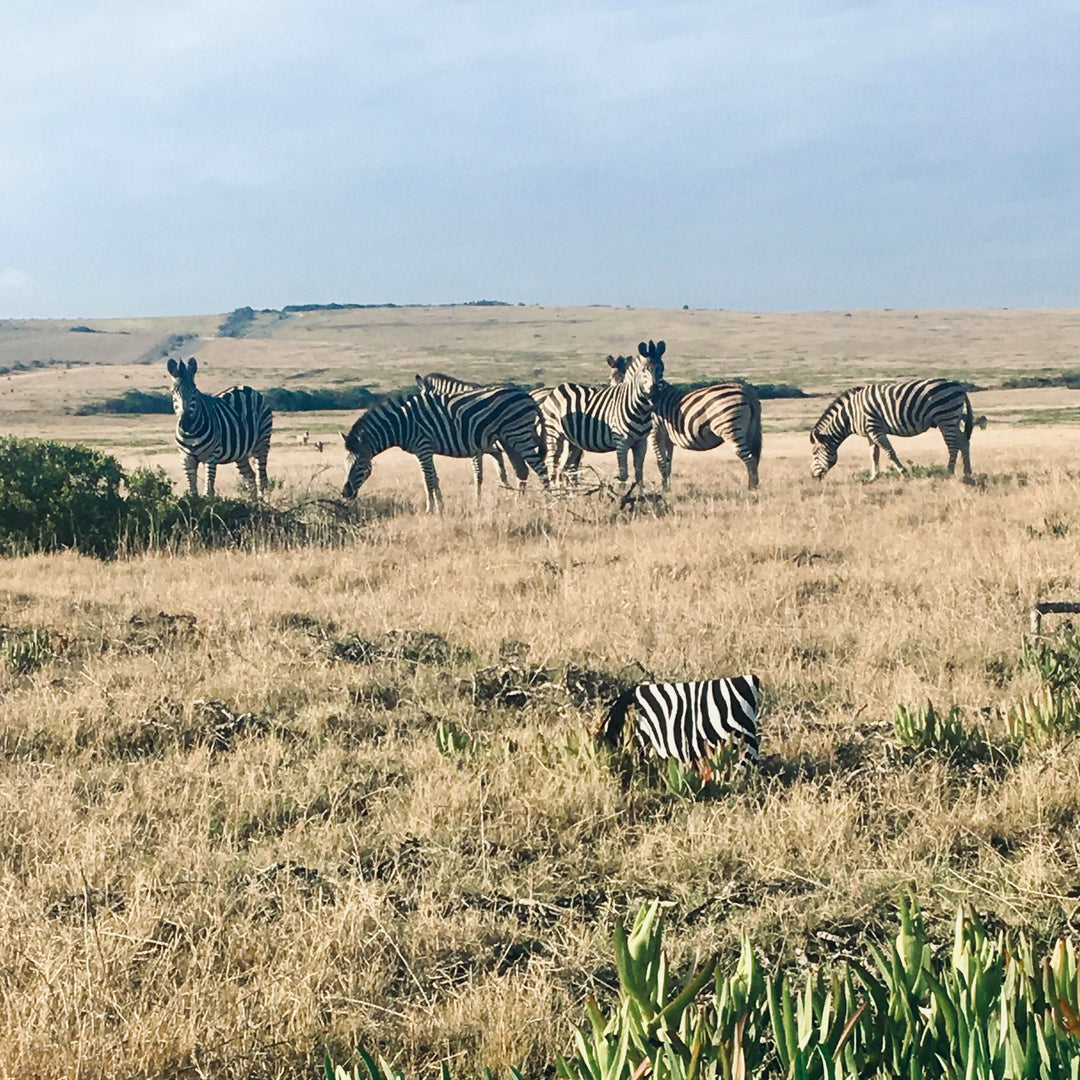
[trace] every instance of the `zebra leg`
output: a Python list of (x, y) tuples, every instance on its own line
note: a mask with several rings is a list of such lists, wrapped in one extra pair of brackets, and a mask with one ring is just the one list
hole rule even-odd
[(759, 462), (759, 458), (755, 456), (751, 456), (745, 460), (748, 476), (748, 489), (753, 490), (757, 489), (759, 482), (758, 472)]
[(500, 479), (500, 483), (505, 487), (508, 483), (504, 460), (502, 451), (497, 446), (493, 446), (487, 451), (497, 464)]
[(250, 495), (256, 498), (258, 497), (258, 487), (255, 474), (253, 470), (249, 459), (245, 458), (241, 458), (236, 461), (238, 470), (249, 489)]
[(476, 489), (476, 500), (478, 507), (481, 502), (481, 493), (483, 478), (483, 453), (477, 453), (473, 458), (473, 467)]
[(213, 497), (217, 466), (216, 462), (208, 462), (206, 465), (206, 497)]
[(426, 497), (426, 511), (430, 513), (437, 509), (440, 515), (443, 511), (443, 499), (433, 461), (432, 455), (428, 453), (418, 454), (425, 483)]
[(504, 445), (506, 455), (519, 482), (519, 492), (525, 491), (530, 463), (546, 487), (547, 485), (547, 471), (544, 465), (542, 455), (538, 456), (533, 446), (523, 447), (521, 451), (509, 445)]
[(183, 462), (184, 471), (187, 478), (189, 489), (189, 494), (196, 497), (198, 493), (197, 479), (198, 459), (192, 454), (185, 454)]
[(958, 454), (962, 455), (964, 468), (964, 476), (969, 478), (971, 474), (970, 457), (970, 440), (964, 436), (963, 431), (958, 427), (950, 430), (943, 430), (942, 434), (949, 452), (948, 465), (948, 471), (950, 475), (954, 475), (956, 461)]
[(616, 445), (616, 453), (618, 468), (618, 481), (624, 488), (628, 479), (628, 469), (627, 458), (629, 447), (625, 441), (620, 440)]
[(875, 476), (879, 456), (878, 451), (884, 450), (892, 462), (904, 476), (908, 475), (908, 471), (894, 450), (886, 434), (877, 431), (867, 434), (875, 449)]
[(256, 451), (256, 460), (258, 471), (257, 496), (261, 498), (266, 494), (268, 487), (267, 465), (269, 445)]
[(547, 464), (547, 469), (550, 481), (554, 482), (560, 475), (559, 463), (566, 437), (562, 433), (553, 430), (549, 434), (546, 442)]
[(640, 492), (644, 492), (643, 472), (647, 446), (647, 440), (642, 438), (632, 446), (632, 453), (634, 468), (635, 482)]
[(580, 481), (580, 465), (583, 455), (583, 451), (578, 447), (571, 444), (568, 447), (567, 454), (562, 468), (564, 479), (568, 479), (571, 484), (577, 486)]
[(875, 443), (871, 442), (872, 456), (872, 462), (871, 481), (876, 480), (879, 474), (880, 449)]
[(651, 440), (661, 480), (663, 491), (668, 491), (671, 472), (673, 453), (673, 443), (664, 425), (654, 418)]

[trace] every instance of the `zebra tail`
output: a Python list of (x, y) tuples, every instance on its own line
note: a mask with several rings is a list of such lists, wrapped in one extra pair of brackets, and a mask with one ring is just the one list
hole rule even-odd
[(612, 747), (617, 746), (625, 725), (628, 711), (634, 705), (636, 688), (632, 688), (623, 693), (610, 707), (597, 733), (597, 739)]
[(751, 413), (748, 446), (755, 460), (760, 460), (762, 449), (762, 435), (761, 406), (759, 397), (754, 393), (751, 399)]
[(973, 410), (970, 399), (966, 397), (966, 414), (964, 419), (963, 434), (969, 441), (975, 427), (986, 429), (988, 420), (984, 414), (974, 418)]

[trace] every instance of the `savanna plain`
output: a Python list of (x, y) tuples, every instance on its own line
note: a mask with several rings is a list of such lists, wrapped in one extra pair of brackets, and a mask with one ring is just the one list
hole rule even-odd
[[(0, 1077), (313, 1077), (326, 1051), (342, 1062), (361, 1044), (418, 1077), (447, 1061), (463, 1076), (516, 1064), (529, 1077), (569, 1050), (588, 995), (613, 998), (612, 928), (652, 897), (666, 902), (673, 962), (715, 952), (734, 958), (745, 932), (771, 967), (827, 964), (894, 930), (896, 897), (913, 889), (942, 941), (959, 901), (1041, 942), (1075, 934), (1080, 895), (1080, 743), (1050, 738), (1011, 756), (918, 753), (896, 739), (895, 709), (930, 701), (996, 746), (1009, 708), (1040, 685), (1019, 658), (1033, 603), (1080, 598), (1080, 390), (1000, 388), (1009, 376), (1062, 372), (1077, 352), (1080, 312), (864, 312), (758, 316), (719, 312), (460, 307), (260, 315), (242, 340), (214, 336), (220, 319), (97, 321), (75, 334), (63, 323), (0, 323), (0, 427), (7, 433), (85, 442), (181, 478), (168, 416), (71, 416), (78, 404), (127, 389), (167, 390), (164, 354), (198, 355), (201, 388), (366, 384), (390, 390), (433, 368), (476, 379), (603, 381), (603, 357), (664, 337), (671, 381), (737, 376), (800, 386), (814, 397), (763, 402), (764, 450), (756, 493), (730, 449), (676, 454), (671, 493), (623, 508), (603, 485), (551, 501), (532, 479), (523, 497), (489, 479), (477, 508), (468, 463), (438, 461), (448, 512), (426, 517), (417, 462), (393, 450), (379, 458), (359, 500), (371, 510), (333, 544), (252, 543), (213, 551), (190, 546), (103, 562), (66, 552), (0, 561), (0, 620), (8, 632), (48, 629), (50, 652), (34, 670), (0, 667)], [(591, 739), (619, 680), (704, 678), (750, 672), (765, 684), (760, 767), (746, 776), (721, 776), (696, 799)], [(852, 439), (822, 484), (810, 478), (807, 430), (834, 392), (870, 377), (958, 376), (983, 387), (971, 399), (990, 424), (973, 435), (973, 483), (940, 475), (946, 452), (937, 431), (895, 445), (918, 474), (867, 482), (868, 448)], [(345, 465), (337, 433), (354, 414), (278, 414), (270, 460), (272, 505), (335, 496)], [(231, 465), (218, 473), (226, 493), (237, 483)], [(589, 461), (610, 478), (614, 458)]]

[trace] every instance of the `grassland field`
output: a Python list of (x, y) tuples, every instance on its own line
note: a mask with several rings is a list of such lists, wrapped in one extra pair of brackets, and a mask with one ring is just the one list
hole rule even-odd
[[(68, 553), (0, 561), (0, 623), (14, 631), (47, 627), (53, 647), (37, 671), (0, 666), (0, 1077), (312, 1077), (326, 1048), (342, 1059), (360, 1042), (420, 1077), (447, 1059), (463, 1075), (516, 1064), (531, 1076), (569, 1047), (587, 994), (612, 995), (611, 928), (649, 897), (668, 901), (675, 961), (716, 949), (732, 957), (746, 932), (772, 964), (809, 965), (852, 954), (888, 924), (897, 893), (913, 884), (943, 939), (960, 899), (1040, 940), (1080, 933), (1080, 744), (1063, 738), (1006, 759), (963, 763), (903, 750), (892, 733), (897, 704), (959, 705), (965, 724), (997, 737), (1003, 711), (1038, 685), (1017, 660), (1033, 602), (1080, 598), (1080, 396), (1074, 390), (995, 390), (1006, 377), (1073, 368), (1080, 312), (850, 312), (775, 315), (601, 308), (381, 308), (260, 317), (244, 340), (213, 337), (221, 318), (0, 323), (0, 366), (29, 368), (0, 378), (0, 431), (85, 442), (181, 478), (169, 417), (71, 416), (70, 409), (126, 389), (167, 389), (164, 360), (146, 360), (174, 332), (200, 361), (200, 387), (366, 383), (388, 390), (431, 368), (477, 379), (601, 381), (605, 354), (631, 351), (641, 338), (666, 338), (669, 379), (735, 376), (798, 385), (816, 397), (764, 403), (765, 445), (757, 493), (729, 448), (676, 456), (666, 512), (623, 513), (603, 494), (550, 502), (533, 481), (523, 498), (489, 483), (477, 509), (468, 462), (438, 461), (448, 512), (428, 518), (416, 459), (388, 451), (360, 496), (379, 509), (344, 545), (177, 552), (100, 562)], [(628, 773), (591, 745), (609, 679), (630, 670), (672, 679), (756, 672), (766, 685), (760, 769), (699, 801), (675, 797), (642, 772)], [(974, 484), (929, 475), (864, 482), (870, 451), (852, 439), (823, 484), (810, 479), (807, 430), (832, 392), (871, 377), (953, 375), (987, 387), (972, 402), (991, 422), (973, 435)], [(279, 502), (338, 490), (344, 465), (336, 433), (353, 415), (279, 414), (269, 464)], [(903, 459), (929, 466), (946, 460), (939, 434), (896, 443)], [(385, 644), (376, 657), (348, 649), (352, 637)], [(322, 454), (294, 439), (303, 430), (328, 443)], [(446, 751), (445, 730), (468, 736), (466, 748)], [(232, 466), (218, 471), (222, 491), (236, 490)], [(611, 476), (613, 457), (590, 461)]]

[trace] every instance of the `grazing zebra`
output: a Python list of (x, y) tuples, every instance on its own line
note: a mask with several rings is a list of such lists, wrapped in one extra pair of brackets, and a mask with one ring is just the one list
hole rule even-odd
[[(668, 491), (674, 446), (695, 451), (711, 450), (728, 441), (747, 468), (749, 490), (758, 487), (758, 469), (762, 448), (761, 403), (752, 386), (741, 381), (715, 384), (682, 391), (665, 382), (656, 384), (653, 394), (654, 421), (650, 438), (661, 477), (663, 490)], [(626, 365), (620, 357), (610, 375), (610, 381), (615, 384), (624, 378)]]
[[(450, 395), (463, 392), (485, 389), (484, 385), (462, 380), (437, 372), (433, 372), (417, 378), (421, 388), (429, 392), (444, 395)], [(503, 486), (508, 486), (503, 454), (504, 449), (518, 480), (520, 491), (525, 489), (528, 473), (528, 466), (522, 457), (514, 449), (502, 447), (497, 443), (487, 452), (495, 459)], [(538, 452), (542, 457), (544, 452), (543, 426), (538, 407), (534, 406), (536, 413), (536, 428)], [(528, 392), (511, 386), (504, 386), (508, 390), (512, 390), (524, 396), (529, 396)], [(535, 402), (535, 396), (529, 399)]]
[(549, 484), (543, 459), (535, 447), (535, 404), (528, 395), (512, 388), (495, 387), (445, 396), (424, 391), (420, 377), (421, 393), (412, 397), (389, 399), (379, 403), (358, 419), (347, 434), (342, 433), (348, 457), (346, 479), (341, 492), (344, 498), (353, 498), (372, 471), (372, 457), (395, 445), (418, 457), (424, 475), (428, 513), (444, 506), (432, 455), (473, 458), (478, 502), (482, 483), (482, 454), (490, 451), (496, 441), (516, 452), (537, 474), (546, 488)]
[(958, 452), (963, 456), (964, 477), (971, 476), (970, 438), (975, 426), (986, 427), (986, 416), (975, 419), (968, 394), (960, 383), (940, 378), (892, 383), (874, 383), (850, 388), (836, 397), (825, 410), (810, 433), (812, 449), (812, 475), (819, 480), (836, 463), (838, 446), (851, 434), (865, 435), (872, 449), (872, 479), (877, 477), (881, 449), (904, 475), (908, 471), (893, 449), (888, 436), (916, 436), (935, 426), (940, 430), (949, 453), (948, 470), (953, 475)]
[(612, 746), (617, 746), (631, 708), (636, 712), (634, 738), (641, 753), (653, 753), (661, 759), (672, 758), (706, 776), (708, 771), (707, 758), (729, 739), (738, 739), (743, 745), (738, 764), (749, 767), (757, 761), (759, 744), (756, 721), (762, 685), (756, 675), (738, 677), (686, 682), (641, 684), (625, 692), (611, 705), (598, 733), (598, 738)]
[[(203, 394), (196, 387), (194, 381), (198, 361), (193, 357), (186, 363), (169, 358), (167, 368), (174, 379), (172, 394), (177, 421), (175, 436), (192, 496), (197, 494), (197, 470), (200, 463), (206, 464), (206, 496), (213, 496), (217, 465), (235, 462), (241, 475), (258, 497), (265, 493), (268, 484), (266, 468), (273, 421), (272, 412), (260, 393), (248, 386), (231, 387), (216, 395)], [(257, 480), (250, 462), (253, 457), (259, 467)]]
[(663, 380), (665, 342), (639, 343), (639, 354), (632, 358), (606, 358), (610, 368), (623, 368), (625, 374), (619, 381), (603, 387), (564, 383), (552, 388), (540, 403), (547, 434), (548, 469), (554, 478), (564, 446), (569, 446), (562, 470), (564, 476), (576, 470), (583, 452), (616, 452), (619, 482), (625, 484), (627, 477), (627, 453), (632, 451), (636, 485), (642, 486), (646, 442), (652, 426), (652, 398), (655, 385)]

